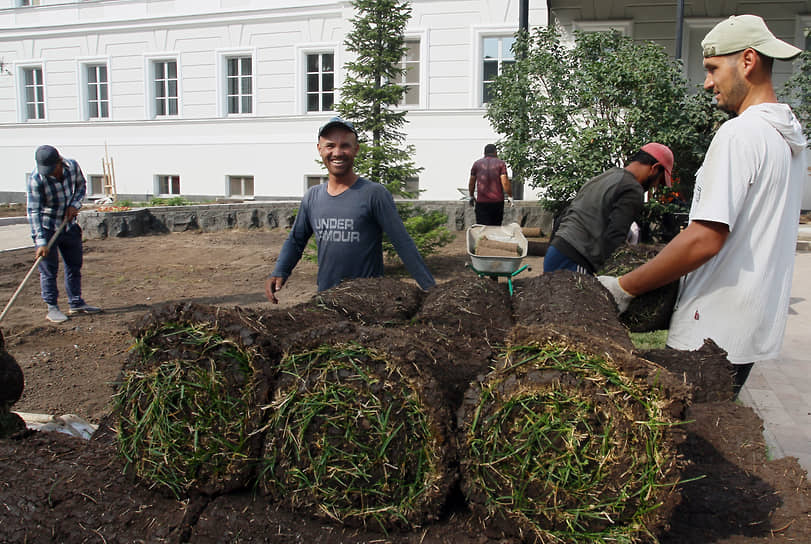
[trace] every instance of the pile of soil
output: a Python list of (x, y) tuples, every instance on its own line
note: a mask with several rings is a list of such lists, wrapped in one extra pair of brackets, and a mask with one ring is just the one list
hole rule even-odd
[[(302, 261), (279, 296), (281, 304), (276, 308), (264, 300), (263, 283), (287, 233), (277, 229), (272, 231), (187, 234), (87, 242), (83, 284), (87, 301), (106, 308), (103, 314), (74, 318), (62, 325), (46, 324), (36, 281), (29, 282), (2, 325), (8, 351), (25, 372), (26, 387), (14, 410), (55, 414), (74, 413), (98, 423), (110, 412), (110, 399), (133, 342), (128, 329), (155, 305), (170, 302), (193, 302), (230, 308), (289, 343), (319, 342), (327, 334), (369, 336), (364, 318), (337, 319), (337, 312), (362, 316), (378, 300), (365, 300), (350, 291), (305, 311), (291, 309), (315, 296), (315, 265)], [(115, 454), (110, 433), (103, 427), (90, 443), (57, 433), (32, 432), (0, 441), (0, 513), (0, 542), (344, 542), (461, 543), (510, 542), (497, 527), (482, 526), (453, 492), (436, 520), (415, 531), (382, 533), (374, 527), (347, 527), (283, 509), (251, 490), (214, 496), (195, 495), (184, 502), (123, 475), (123, 462)], [(679, 486), (681, 501), (657, 536), (662, 543), (705, 542), (745, 543), (764, 542), (803, 542), (811, 532), (811, 490), (805, 473), (793, 458), (768, 460), (761, 423), (752, 410), (708, 394), (716, 386), (703, 384), (704, 397), (695, 393), (683, 427), (686, 434), (678, 452), (688, 463), (682, 478), (697, 478)], [(469, 354), (472, 364), (445, 383), (462, 385), (470, 374), (488, 371), (492, 346), (500, 344), (505, 326), (532, 319), (531, 290), (547, 288), (551, 278), (540, 277), (541, 259), (526, 259), (533, 269), (518, 276), (512, 316), (503, 315), (506, 282), (478, 278), (465, 268), (465, 239), (459, 235), (453, 244), (425, 260), (439, 282), (457, 282), (449, 300), (438, 303), (454, 306), (456, 318), (439, 324), (412, 349), (434, 358), (436, 367), (448, 369), (449, 354)], [(7, 301), (33, 261), (33, 250), (6, 252), (0, 262), (0, 297)], [(574, 320), (583, 330), (600, 331), (606, 342), (632, 350), (625, 331), (585, 308)], [(406, 289), (393, 295), (401, 306), (371, 327), (402, 343), (390, 331), (409, 327), (410, 295)], [(492, 304), (473, 309), (466, 301), (470, 289), (495, 290)], [(552, 313), (578, 312), (573, 301), (559, 300), (541, 310)], [(708, 373), (708, 359), (702, 371), (684, 370), (680, 374), (686, 382)], [(312, 319), (319, 324), (293, 340), (304, 319)], [(387, 277), (407, 278), (401, 266), (389, 266)], [(427, 293), (421, 311), (430, 306)], [(521, 282), (533, 288), (519, 289)]]

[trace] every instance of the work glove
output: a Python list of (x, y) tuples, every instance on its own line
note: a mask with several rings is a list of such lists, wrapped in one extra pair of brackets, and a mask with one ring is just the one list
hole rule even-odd
[(598, 276), (597, 278), (600, 282), (611, 294), (618, 308), (620, 314), (624, 313), (627, 309), (635, 296), (630, 294), (622, 288), (619, 282), (619, 278), (614, 276)]
[(475, 204), (475, 197), (471, 196), (469, 198), (469, 204), (472, 208)]
[(514, 204), (513, 197), (509, 196), (507, 198), (510, 208), (514, 208)]

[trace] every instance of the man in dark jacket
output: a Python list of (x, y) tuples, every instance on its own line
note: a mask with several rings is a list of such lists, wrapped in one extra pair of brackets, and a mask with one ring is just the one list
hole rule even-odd
[(672, 151), (666, 146), (659, 143), (648, 143), (632, 156), (624, 168), (615, 167), (589, 180), (580, 190), (563, 215), (551, 241), (544, 259), (544, 273), (565, 269), (593, 275), (610, 256), (625, 240), (632, 222), (637, 218), (642, 208), (646, 191), (659, 185), (663, 180), (669, 188), (672, 182), (671, 176), (674, 161)]

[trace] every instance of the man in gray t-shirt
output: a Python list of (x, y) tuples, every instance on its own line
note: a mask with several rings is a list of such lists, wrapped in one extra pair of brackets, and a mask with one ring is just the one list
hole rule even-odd
[(281, 289), (299, 260), (311, 236), (315, 233), (318, 249), (318, 290), (322, 291), (334, 286), (344, 279), (383, 276), (382, 235), (386, 233), (412, 276), (423, 290), (434, 286), (435, 282), (398, 214), (392, 196), (385, 187), (358, 176), (353, 169), (354, 160), (359, 148), (356, 131), (351, 123), (335, 116), (318, 131), (318, 150), (329, 175), (327, 183), (309, 189), (305, 194), (291, 232), (283, 246), (275, 267), (265, 284), (266, 297), (273, 303), (278, 303), (275, 293)]

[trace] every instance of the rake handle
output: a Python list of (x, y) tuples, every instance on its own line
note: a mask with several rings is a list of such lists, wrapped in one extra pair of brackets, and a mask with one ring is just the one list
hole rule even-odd
[[(3, 319), (13, 304), (39, 263), (42, 259), (42, 255), (36, 258), (34, 263), (16, 290), (0, 315), (0, 322)], [(51, 238), (45, 248), (49, 251), (58, 237), (64, 229), (67, 223), (66, 221), (63, 221), (60, 226)]]

